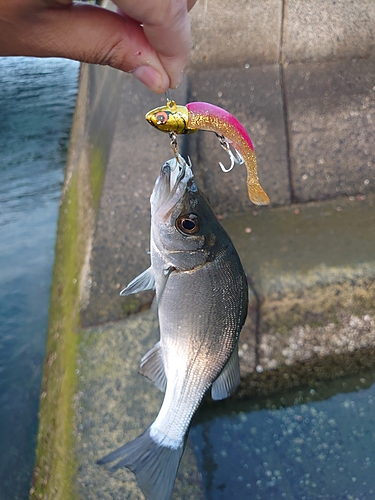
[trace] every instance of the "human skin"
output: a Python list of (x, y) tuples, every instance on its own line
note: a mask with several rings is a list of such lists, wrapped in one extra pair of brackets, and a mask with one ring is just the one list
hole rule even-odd
[(63, 57), (89, 63), (107, 65), (120, 70), (131, 73), (154, 92), (163, 93), (169, 88), (176, 88), (181, 81), (191, 47), (190, 26), (188, 14), (196, 0), (113, 0), (119, 11), (113, 12), (97, 6), (84, 4), (75, 4), (70, 0), (0, 0), (0, 56), (8, 56)]

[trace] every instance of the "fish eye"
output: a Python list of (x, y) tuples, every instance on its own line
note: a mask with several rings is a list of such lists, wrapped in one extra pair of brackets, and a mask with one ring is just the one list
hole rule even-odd
[(160, 112), (156, 114), (155, 118), (158, 125), (166, 123), (168, 120), (168, 114), (165, 112)]
[(194, 214), (191, 214), (187, 215), (183, 215), (177, 218), (176, 222), (176, 226), (178, 230), (184, 234), (196, 234), (200, 229), (200, 222), (198, 217)]

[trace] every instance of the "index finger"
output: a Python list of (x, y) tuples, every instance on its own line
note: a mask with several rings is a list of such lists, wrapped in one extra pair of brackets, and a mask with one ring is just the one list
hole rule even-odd
[(183, 70), (186, 65), (191, 47), (190, 20), (189, 21), (188, 11), (194, 4), (196, 0), (115, 0), (117, 6), (127, 15), (143, 24), (144, 32), (151, 45), (158, 54), (163, 65), (170, 78), (170, 86), (173, 88), (179, 85), (182, 78)]

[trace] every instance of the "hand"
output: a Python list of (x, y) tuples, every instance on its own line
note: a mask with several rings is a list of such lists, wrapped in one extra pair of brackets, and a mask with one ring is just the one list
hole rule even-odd
[(170, 87), (175, 88), (181, 82), (183, 70), (187, 62), (191, 44), (188, 12), (197, 0), (113, 0), (119, 9), (117, 13), (93, 5), (73, 4), (71, 0), (0, 0), (0, 55), (48, 57), (62, 57), (90, 63), (107, 65), (131, 73), (154, 92), (163, 93)]

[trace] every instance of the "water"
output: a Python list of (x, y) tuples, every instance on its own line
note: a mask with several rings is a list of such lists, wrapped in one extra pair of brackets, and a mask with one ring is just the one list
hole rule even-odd
[(375, 373), (369, 372), (309, 388), (270, 399), (254, 402), (226, 402), (202, 408), (197, 420), (190, 433), (202, 475), (207, 500), (247, 499), (256, 500), (311, 500), (315, 499), (334, 500), (369, 500), (375, 498), (375, 477), (373, 473), (375, 461), (375, 384)]
[(49, 299), (59, 201), (77, 89), (78, 63), (59, 59), (9, 58), (0, 58), (0, 303), (0, 500), (27, 499), (34, 464), (40, 387), (45, 346)]

